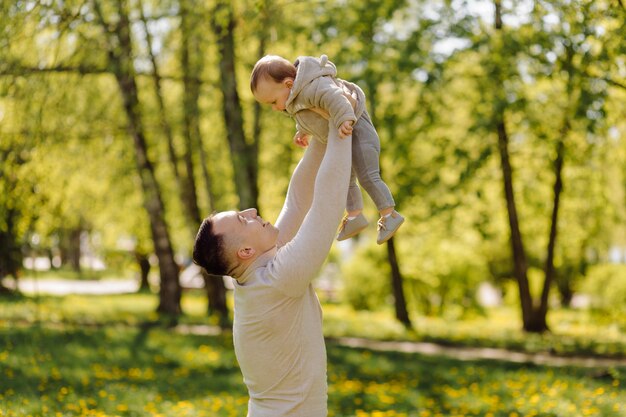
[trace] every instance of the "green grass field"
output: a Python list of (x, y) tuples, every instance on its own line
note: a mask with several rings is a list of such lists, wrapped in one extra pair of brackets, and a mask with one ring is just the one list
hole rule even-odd
[[(80, 296), (32, 298), (16, 297), (0, 299), (0, 416), (245, 416), (247, 396), (235, 358), (230, 333), (212, 336), (183, 334), (157, 326), (142, 325), (154, 319), (155, 296), (148, 294), (118, 296)], [(626, 416), (626, 369), (552, 368), (492, 361), (461, 361), (441, 357), (347, 348), (330, 342), (328, 350), (329, 416), (408, 416), (575, 417), (580, 416), (615, 417)], [(386, 313), (350, 313), (343, 306), (327, 305), (325, 311), (329, 336), (354, 335), (384, 338), (402, 338), (402, 332)], [(188, 314), (182, 322), (212, 324), (203, 316), (204, 306), (201, 295), (185, 295), (184, 307)], [(451, 329), (435, 331), (437, 321), (420, 321), (421, 330), (409, 337), (427, 339), (425, 332), (429, 329), (432, 338), (442, 338)], [(472, 322), (453, 324), (466, 329), (453, 344), (467, 336), (469, 345), (484, 345), (488, 336), (471, 336)], [(491, 331), (503, 340), (506, 334), (516, 335), (506, 326)], [(580, 345), (573, 330), (571, 353)], [(609, 346), (624, 347), (618, 336)], [(600, 339), (595, 341), (596, 349), (604, 345)], [(475, 334), (486, 332), (478, 325)]]

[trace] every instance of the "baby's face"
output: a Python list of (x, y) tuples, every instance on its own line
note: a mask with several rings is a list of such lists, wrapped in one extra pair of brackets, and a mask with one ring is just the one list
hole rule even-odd
[(256, 90), (254, 92), (254, 96), (257, 101), (263, 104), (271, 105), (273, 110), (278, 111), (284, 111), (286, 102), (289, 96), (291, 89), (293, 86), (293, 78), (287, 78), (280, 82), (276, 82), (272, 79), (270, 77), (259, 80)]

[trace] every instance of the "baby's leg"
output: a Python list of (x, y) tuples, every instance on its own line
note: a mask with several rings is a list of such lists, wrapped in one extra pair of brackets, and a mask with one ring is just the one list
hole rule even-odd
[(368, 115), (365, 111), (353, 128), (352, 157), (353, 173), (356, 172), (359, 183), (371, 197), (382, 215), (388, 214), (395, 206), (395, 202), (391, 193), (385, 182), (381, 179), (379, 162), (380, 154), (380, 141), (377, 133)]
[(356, 183), (356, 175), (354, 169), (352, 169), (346, 207), (347, 213), (342, 222), (338, 231), (337, 240), (340, 241), (348, 239), (357, 235), (368, 226), (368, 220), (362, 215), (363, 203), (360, 189)]
[(363, 207), (363, 203), (361, 191), (356, 181), (356, 173), (353, 166), (351, 172), (350, 181), (347, 198), (346, 209), (349, 216), (354, 217), (358, 215), (362, 211)]

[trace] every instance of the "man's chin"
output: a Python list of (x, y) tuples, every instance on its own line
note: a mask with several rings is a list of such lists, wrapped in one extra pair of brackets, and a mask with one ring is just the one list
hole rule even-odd
[(268, 226), (271, 227), (273, 232), (274, 232), (273, 237), (273, 239), (276, 246), (278, 243), (279, 229), (272, 225)]

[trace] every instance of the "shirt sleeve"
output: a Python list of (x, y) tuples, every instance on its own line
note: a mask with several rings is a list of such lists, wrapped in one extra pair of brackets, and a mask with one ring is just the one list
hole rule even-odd
[(302, 158), (296, 167), (290, 181), (285, 202), (275, 224), (279, 231), (278, 240), (278, 246), (281, 247), (293, 239), (310, 207), (313, 199), (313, 193), (316, 176), (326, 149), (326, 145), (316, 140), (312, 140), (306, 149)]
[(337, 129), (346, 121), (351, 121), (356, 124), (357, 119), (355, 114), (353, 105), (348, 98), (342, 86), (337, 83), (335, 79), (329, 76), (324, 76), (318, 78), (305, 87), (300, 94), (308, 98), (308, 106), (313, 107), (318, 107), (325, 110), (329, 113), (329, 123)]
[(303, 295), (311, 281), (319, 272), (329, 252), (335, 237), (339, 223), (344, 212), (348, 188), (351, 166), (351, 138), (340, 139), (337, 132), (333, 130), (329, 134), (329, 138), (325, 153), (315, 179), (313, 199), (310, 208), (306, 214), (302, 223), (294, 238), (279, 249), (273, 261), (268, 266), (268, 278), (273, 281), (276, 288), (288, 295), (293, 297)]

